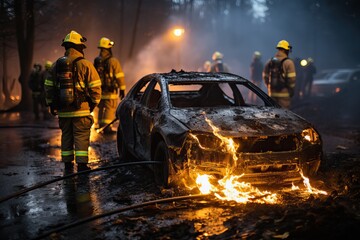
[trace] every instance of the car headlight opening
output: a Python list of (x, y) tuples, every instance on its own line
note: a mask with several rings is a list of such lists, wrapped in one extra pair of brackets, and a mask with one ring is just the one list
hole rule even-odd
[(307, 128), (309, 129), (305, 129), (302, 131), (302, 135), (303, 139), (311, 143), (318, 143), (320, 141), (320, 137), (318, 133), (312, 128)]

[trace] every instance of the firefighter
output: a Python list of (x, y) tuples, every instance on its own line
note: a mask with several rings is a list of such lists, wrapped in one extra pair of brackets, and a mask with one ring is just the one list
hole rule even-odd
[(229, 68), (228, 67), (223, 61), (223, 54), (217, 51), (213, 53), (212, 58), (213, 62), (210, 69), (210, 72), (229, 72)]
[(203, 66), (198, 68), (198, 70), (196, 71), (201, 72), (210, 72), (211, 68), (211, 62), (208, 60), (206, 60), (203, 64)]
[(65, 166), (65, 170), (73, 170), (73, 159), (77, 164), (77, 170), (82, 171), (90, 169), (88, 166), (88, 151), (90, 140), (90, 130), (93, 123), (93, 118), (90, 114), (101, 99), (101, 81), (97, 72), (92, 63), (84, 58), (84, 52), (86, 39), (75, 31), (71, 31), (64, 39), (61, 46), (65, 47), (65, 54), (55, 62), (51, 70), (51, 76), (45, 80), (45, 85), (46, 101), (53, 115), (58, 115), (59, 123), (62, 132), (61, 141), (61, 156)]
[[(99, 56), (95, 58), (94, 63), (95, 68), (98, 72), (102, 82), (102, 94), (100, 103), (98, 106), (98, 118), (99, 128), (103, 127), (112, 122), (115, 118), (115, 113), (118, 102), (119, 96), (121, 101), (125, 95), (126, 84), (125, 86), (124, 75), (120, 62), (117, 58), (113, 57), (112, 50), (113, 45), (114, 47), (114, 42), (109, 39), (105, 37), (101, 37), (98, 47), (100, 50)], [(103, 130), (106, 133), (113, 133), (111, 126), (109, 126)]]
[[(253, 83), (260, 88), (261, 88), (262, 79), (263, 63), (261, 59), (261, 54), (259, 51), (255, 51), (253, 54), (252, 61), (250, 65), (250, 79), (252, 83)], [(256, 95), (251, 91), (249, 91), (249, 98), (252, 103), (255, 103), (256, 101)]]
[(295, 85), (296, 77), (296, 73), (295, 66), (293, 60), (288, 57), (293, 47), (285, 40), (280, 40), (276, 47), (277, 51), (274, 57), (267, 61), (264, 68), (263, 72), (263, 76), (264, 82), (268, 89), (268, 94), (281, 106), (288, 109), (290, 108), (291, 100), (294, 94)]
[(51, 68), (53, 63), (51, 61), (47, 60), (44, 65), (45, 67), (45, 68), (41, 73), (41, 78), (43, 93), (42, 101), (44, 106), (45, 106), (45, 110), (43, 114), (44, 120), (46, 120), (50, 119), (51, 115), (50, 115), (48, 110), (46, 106), (45, 92), (44, 87), (45, 80), (50, 77), (51, 73)]
[(38, 120), (40, 119), (40, 112), (44, 113), (43, 114), (43, 118), (45, 119), (48, 111), (45, 102), (44, 87), (44, 83), (42, 80), (42, 68), (41, 64), (37, 63), (35, 63), (29, 79), (29, 87), (32, 91), (33, 108), (33, 112), (35, 116), (35, 119)]

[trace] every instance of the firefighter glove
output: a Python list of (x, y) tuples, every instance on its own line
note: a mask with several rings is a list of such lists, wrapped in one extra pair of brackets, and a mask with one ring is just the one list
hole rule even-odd
[(58, 115), (58, 111), (57, 110), (53, 105), (50, 105), (50, 113), (54, 116)]
[(94, 112), (93, 111), (95, 108), (96, 107), (96, 103), (90, 102), (89, 101), (90, 112)]
[(120, 90), (120, 99), (122, 100), (125, 96), (125, 90)]

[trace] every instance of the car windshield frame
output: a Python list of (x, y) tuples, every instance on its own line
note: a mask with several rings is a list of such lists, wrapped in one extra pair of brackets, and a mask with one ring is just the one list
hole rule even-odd
[[(170, 80), (166, 82), (166, 87), (169, 99), (168, 100), (171, 108), (205, 108), (214, 107), (212, 108), (221, 107), (243, 107), (256, 106), (260, 107), (267, 106), (274, 106), (275, 104), (265, 97), (263, 93), (248, 81), (238, 81), (230, 79), (220, 80), (217, 79), (213, 81), (209, 80), (200, 80), (182, 81), (172, 81)], [(253, 102), (248, 100), (249, 91), (257, 97)], [(200, 89), (200, 85), (205, 88)], [(186, 86), (183, 88), (178, 86)], [(212, 91), (210, 93), (205, 91)], [(207, 90), (206, 88), (210, 89), (212, 90)]]

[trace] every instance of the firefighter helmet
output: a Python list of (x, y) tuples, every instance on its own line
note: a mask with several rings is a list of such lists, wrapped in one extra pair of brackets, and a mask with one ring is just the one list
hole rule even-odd
[(112, 47), (113, 45), (114, 47), (114, 42), (109, 39), (105, 37), (102, 37), (99, 42), (98, 48), (104, 48), (108, 49)]
[(254, 54), (254, 58), (260, 58), (261, 57), (261, 53), (259, 51), (255, 51)]
[(48, 60), (45, 62), (45, 69), (49, 70), (51, 68), (52, 64), (52, 62)]
[(292, 49), (292, 45), (291, 47), (290, 45), (286, 40), (282, 40), (280, 41), (279, 41), (276, 47), (278, 50), (279, 48), (282, 49), (289, 51)]
[(85, 44), (84, 43), (87, 39), (75, 31), (72, 30), (69, 34), (68, 33), (63, 41), (62, 46), (64, 46), (64, 44), (68, 42), (71, 43), (78, 45), (83, 45), (84, 48), (86, 48)]
[(215, 62), (215, 60), (219, 60), (223, 59), (223, 54), (217, 51), (213, 53), (212, 58)]

